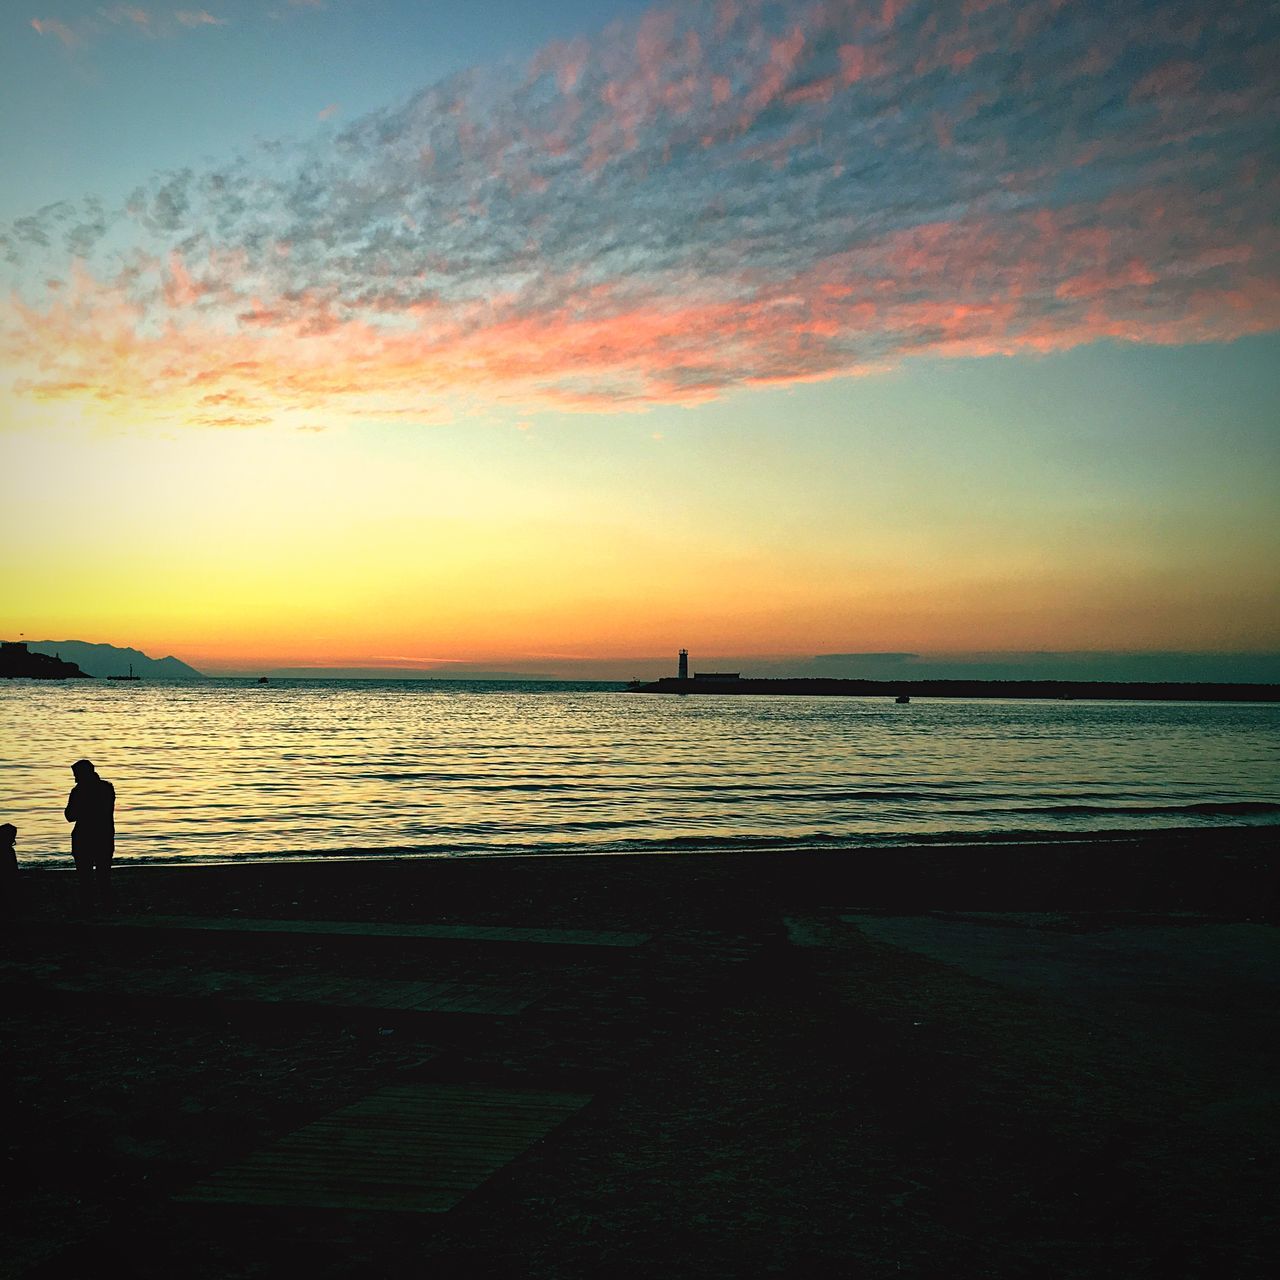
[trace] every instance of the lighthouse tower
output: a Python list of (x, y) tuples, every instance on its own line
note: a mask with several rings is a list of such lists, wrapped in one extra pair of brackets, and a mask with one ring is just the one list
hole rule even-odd
[(686, 648), (679, 651), (678, 664), (678, 677), (681, 681), (689, 679), (688, 664), (688, 652)]

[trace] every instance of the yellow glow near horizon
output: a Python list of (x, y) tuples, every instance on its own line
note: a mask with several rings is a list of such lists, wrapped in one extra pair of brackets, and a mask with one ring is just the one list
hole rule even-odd
[(1180, 0), (1149, 0), (1143, 22), (1116, 25), (1103, 3), (911, 6), (907, 4), (533, 5), (499, 42), (474, 6), (341, 4), (241, 5), (247, 20), (186, 24), (181, 10), (98, 1), (0, 43), (12, 123), (0, 222), (0, 635), (107, 641), (218, 668), (432, 661), (490, 666), (694, 652), (740, 656), (1085, 649), (1280, 651), (1280, 273), (1276, 251), (1269, 6), (1250, 0), (1187, 24)]
[(1275, 530), (1260, 518), (1270, 486), (1240, 470), (1230, 511), (1204, 486), (1215, 462), (1207, 447), (1167, 476), (1101, 471), (1081, 479), (1081, 462), (1003, 428), (985, 425), (961, 440), (943, 427), (893, 455), (876, 451), (900, 428), (867, 422), (861, 436), (774, 425), (779, 407), (827, 404), (828, 390), (774, 398), (764, 426), (736, 416), (751, 400), (685, 417), (588, 422), (544, 416), (531, 431), (491, 418), (428, 428), (369, 425), (314, 432), (279, 429), (158, 432), (64, 419), (8, 434), (0, 441), (12, 480), (5, 513), (11, 556), (0, 623), (4, 635), (110, 641), (204, 665), (367, 665), (405, 657), (501, 664), (550, 656), (624, 659), (665, 653), (682, 644), (704, 654), (1051, 649), (1263, 649), (1277, 647)]

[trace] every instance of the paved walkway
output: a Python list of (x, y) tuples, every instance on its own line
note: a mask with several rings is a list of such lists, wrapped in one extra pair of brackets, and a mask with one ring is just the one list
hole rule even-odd
[(382, 924), (369, 922), (254, 919), (235, 917), (205, 917), (147, 915), (111, 918), (100, 921), (100, 926), (114, 928), (144, 928), (241, 933), (290, 934), (412, 940), (433, 940), (623, 948), (639, 947), (649, 942), (652, 936), (646, 933), (452, 924)]
[(1280, 987), (1280, 932), (1270, 925), (1195, 921), (1179, 925), (1130, 925), (1122, 921), (1078, 929), (1063, 915), (944, 914), (906, 916), (851, 914), (840, 916), (868, 936), (954, 966), (975, 977), (1030, 990), (1050, 989), (1063, 992), (1144, 992), (1167, 990), (1184, 997), (1189, 990), (1210, 989), (1222, 981)]
[(377, 1009), (429, 1013), (462, 1013), (502, 1016), (518, 1014), (534, 1003), (538, 993), (533, 987), (493, 986), (448, 980), (414, 981), (322, 975), (290, 976), (227, 970), (96, 967), (90, 971), (66, 972), (48, 962), (0, 963), (0, 982), (34, 985), (53, 991), (137, 998), (220, 999), (267, 1003), (288, 1003), (351, 1009)]
[(468, 1084), (393, 1085), (305, 1126), (176, 1196), (176, 1201), (330, 1209), (444, 1212), (590, 1101), (587, 1095), (531, 1090), (502, 1089)]

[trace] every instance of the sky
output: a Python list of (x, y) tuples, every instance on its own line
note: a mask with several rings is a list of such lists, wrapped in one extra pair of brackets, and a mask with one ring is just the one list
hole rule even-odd
[(685, 646), (704, 667), (723, 656), (773, 672), (829, 654), (1273, 654), (1280, 651), (1280, 14), (1272, 0), (1022, 0), (687, 0), (675, 5), (567, 0), (211, 0), (189, 4), (16, 0), (0, 16), (0, 455), (5, 480), (0, 635), (109, 642), (180, 657), (208, 672), (305, 667), (651, 675)]

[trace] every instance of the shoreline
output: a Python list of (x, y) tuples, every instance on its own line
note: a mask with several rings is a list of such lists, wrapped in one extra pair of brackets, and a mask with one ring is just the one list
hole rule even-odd
[[(1280, 820), (1225, 825), (1113, 828), (1071, 831), (1019, 830), (1005, 832), (867, 835), (859, 842), (838, 838), (790, 841), (786, 838), (727, 837), (718, 842), (691, 839), (688, 844), (638, 847), (570, 847), (566, 846), (427, 849), (406, 847), (340, 848), (261, 853), (250, 852), (212, 857), (201, 854), (115, 856), (112, 873), (143, 868), (196, 869), (231, 866), (287, 864), (291, 866), (451, 861), (461, 862), (560, 859), (747, 857), (771, 856), (801, 858), (815, 855), (854, 858), (896, 853), (907, 857), (926, 852), (1020, 848), (1026, 850), (1097, 845), (1233, 843), (1280, 841)], [(52, 854), (18, 856), (22, 872), (74, 872), (69, 851)]]
[[(647, 913), (667, 910), (675, 893), (690, 894), (690, 908), (723, 894), (745, 912), (769, 912), (845, 900), (889, 910), (1189, 910), (1271, 920), (1280, 912), (1280, 843), (1273, 828), (1240, 826), (1111, 833), (1107, 837), (817, 849), (575, 854), (269, 857), (196, 863), (116, 863), (112, 875), (122, 910), (201, 911), (202, 901), (241, 911), (254, 900), (288, 915), (306, 914), (308, 899), (328, 903), (330, 913), (354, 912), (373, 918), (431, 919), (434, 909), (494, 916), (537, 913), (584, 927), (600, 927), (605, 921), (643, 921)], [(63, 866), (24, 866), (19, 879), (34, 918), (51, 919), (70, 902), (75, 883), (69, 856)]]

